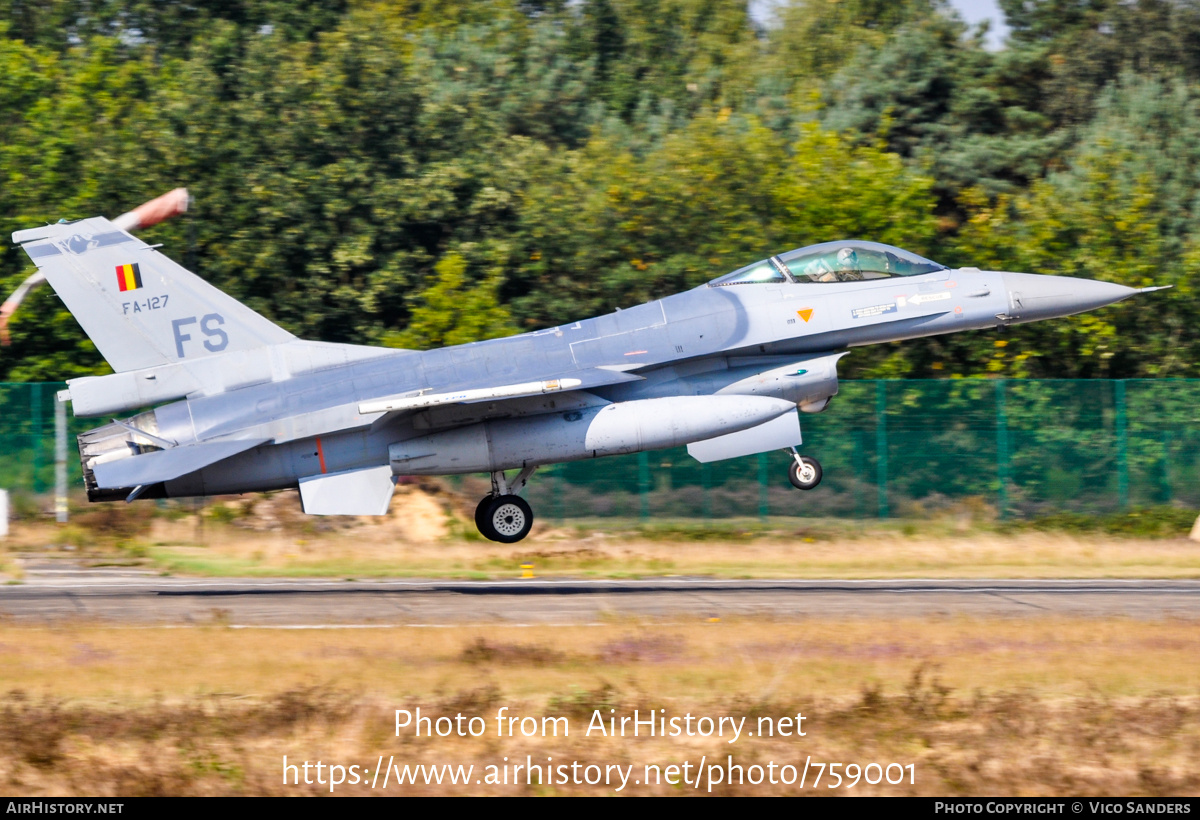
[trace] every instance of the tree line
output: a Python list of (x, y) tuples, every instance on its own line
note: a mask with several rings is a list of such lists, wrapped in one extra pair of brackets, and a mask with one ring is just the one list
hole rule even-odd
[[(0, 230), (5, 233), (59, 219), (118, 214), (170, 188), (187, 185), (195, 199), (189, 214), (144, 234), (180, 262), (301, 337), (423, 349), (553, 326), (686, 289), (775, 252), (831, 239), (858, 238), (892, 243), (947, 264), (1099, 278), (1130, 285), (1171, 284), (1175, 289), (1073, 319), (856, 350), (842, 365), (847, 377), (1197, 377), (1199, 299), (1190, 274), (1200, 259), (1200, 2), (1189, 0), (1000, 0), (1012, 35), (998, 51), (940, 0), (792, 0), (761, 21), (739, 0), (408, 0), (397, 2), (243, 0), (218, 4), (125, 0), (0, 0)], [(55, 294), (43, 287), (24, 305), (12, 324), (12, 346), (0, 348), (0, 380), (55, 380), (108, 370)], [(24, 254), (7, 242), (0, 254), (0, 284), (7, 294), (33, 270)]]

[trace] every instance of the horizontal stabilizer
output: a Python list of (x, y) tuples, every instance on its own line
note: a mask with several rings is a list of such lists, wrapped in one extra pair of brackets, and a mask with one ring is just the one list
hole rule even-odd
[(264, 443), (266, 439), (219, 441), (182, 446), (98, 464), (93, 468), (97, 486), (104, 489), (133, 487), (172, 480)]
[(701, 463), (705, 463), (735, 458), (797, 446), (802, 442), (798, 412), (792, 410), (766, 423), (737, 432), (688, 444), (688, 454)]
[(384, 515), (388, 511), (394, 488), (394, 479), (390, 465), (312, 476), (300, 479), (300, 492), (304, 513), (311, 515)]

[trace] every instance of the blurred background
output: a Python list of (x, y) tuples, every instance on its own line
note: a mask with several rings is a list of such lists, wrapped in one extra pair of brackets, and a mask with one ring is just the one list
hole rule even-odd
[[(298, 335), (314, 339), (423, 349), (544, 328), (684, 290), (776, 251), (847, 236), (893, 243), (947, 264), (1099, 278), (1134, 286), (1171, 284), (1170, 291), (1071, 319), (857, 349), (842, 362), (843, 390), (829, 414), (806, 420), (806, 436), (826, 464), (827, 481), (801, 505), (775, 480), (784, 464), (772, 455), (701, 467), (677, 451), (556, 468), (530, 490), (554, 517), (788, 515), (886, 517), (947, 498), (978, 498), (999, 516), (1200, 503), (1200, 381), (1200, 301), (1190, 272), (1200, 258), (1200, 47), (1200, 3), (1177, 0), (789, 0), (549, 0), (302, 3), (258, 0), (213, 5), (139, 0), (0, 0), (0, 234), (63, 218), (121, 214), (160, 192), (186, 184), (193, 197), (188, 213), (143, 232), (179, 261)], [(38, 496), (54, 486), (54, 393), (63, 379), (109, 370), (51, 289), (34, 289), (7, 328), (12, 340), (0, 352), (0, 485)], [(11, 294), (34, 269), (18, 248), (2, 243), (0, 291)]]
[[(172, 187), (188, 186), (194, 201), (187, 215), (144, 232), (174, 257), (296, 334), (322, 340), (424, 348), (531, 330), (606, 312), (694, 286), (770, 253), (847, 236), (893, 243), (945, 263), (1176, 286), (1172, 291), (1074, 319), (1035, 324), (1005, 335), (964, 334), (857, 350), (842, 363), (845, 378), (1196, 377), (1199, 302), (1189, 272), (1200, 254), (1196, 185), (1200, 164), (1200, 4), (1175, 0), (1000, 0), (994, 23), (969, 25), (989, 4), (929, 0), (562, 0), (188, 3), (139, 0), (0, 0), (0, 234), (63, 218), (117, 215)], [(106, 370), (99, 356), (50, 290), (42, 287), (13, 318), (11, 346), (0, 348), (0, 382), (53, 381)], [(16, 247), (0, 242), (0, 290), (11, 293), (33, 269)]]
[[(790, 456), (782, 451), (700, 465), (681, 448), (546, 466), (524, 492), (546, 522), (606, 519), (631, 523), (728, 519), (765, 523), (780, 517), (878, 519), (965, 515), (986, 522), (1041, 520), (1066, 514), (1091, 518), (1155, 508), (1155, 521), (1170, 522), (1169, 535), (1187, 533), (1200, 503), (1200, 380), (1194, 379), (863, 379), (843, 382), (830, 410), (802, 419), (806, 451), (818, 455), (826, 475), (817, 489), (800, 494), (783, 480)], [(9, 490), (15, 520), (38, 520), (54, 506), (65, 522), (68, 509), (88, 508), (73, 436), (97, 424), (95, 419), (75, 419), (54, 397), (64, 383), (0, 384), (0, 487)], [(413, 480), (435, 495), (461, 494), (464, 521), (487, 488), (486, 481), (451, 476), (444, 480)], [(298, 498), (286, 501), (299, 510)]]
[[(914, 763), (918, 783), (859, 793), (1175, 795), (1200, 793), (1200, 638), (1196, 626), (1197, 542), (1185, 539), (1200, 506), (1200, 219), (1200, 0), (222, 0), (0, 0), (0, 299), (35, 272), (9, 234), (62, 218), (121, 215), (172, 188), (191, 191), (187, 212), (138, 236), (302, 338), (424, 349), (552, 327), (691, 288), (770, 254), (842, 237), (889, 242), (946, 264), (1175, 287), (1071, 319), (856, 349), (839, 364), (844, 381), (828, 412), (804, 418), (805, 449), (825, 465), (822, 486), (804, 494), (787, 485), (781, 453), (701, 466), (678, 449), (545, 468), (527, 489), (541, 528), (519, 546), (484, 542), (469, 522), (487, 483), (478, 476), (402, 482), (385, 518), (302, 517), (296, 493), (85, 506), (73, 435), (97, 424), (54, 400), (64, 380), (109, 370), (50, 287), (30, 290), (0, 346), (0, 474), (14, 526), (0, 549), (0, 790), (16, 795), (274, 794), (321, 790), (280, 785), (279, 759), (489, 763), (544, 753), (561, 761), (676, 762), (682, 748), (669, 739), (403, 743), (392, 737), (393, 709), (420, 706), (429, 714), (589, 715), (670, 705), (676, 713), (814, 716), (802, 751), (814, 760)], [(998, 594), (988, 580), (979, 595), (821, 597), (716, 593), (700, 586), (623, 611), (637, 596), (457, 595), (370, 591), (376, 578), (518, 579), (539, 578), (914, 579), (1059, 579), (1063, 595)], [(688, 743), (689, 754), (763, 762), (800, 754), (789, 738), (759, 738), (741, 745)], [(244, 594), (247, 576), (270, 580), (279, 594)]]

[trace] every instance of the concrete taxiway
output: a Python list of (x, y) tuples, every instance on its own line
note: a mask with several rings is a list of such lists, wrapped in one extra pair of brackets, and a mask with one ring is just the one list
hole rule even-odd
[(253, 626), (402, 625), (593, 623), (622, 618), (708, 619), (747, 616), (793, 619), (824, 617), (1039, 616), (1166, 618), (1200, 618), (1200, 580), (720, 580), (670, 577), (641, 580), (518, 579), (501, 581), (278, 579), (161, 577), (151, 572), (121, 568), (87, 568), (49, 561), (26, 563), (23, 582), (0, 586), (0, 618), (10, 623), (42, 623), (69, 620), (137, 624), (220, 624)]

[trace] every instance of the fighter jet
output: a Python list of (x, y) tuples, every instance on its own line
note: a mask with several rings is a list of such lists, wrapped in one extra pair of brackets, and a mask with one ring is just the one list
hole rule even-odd
[(704, 463), (779, 449), (791, 453), (789, 480), (800, 490), (816, 487), (823, 474), (815, 457), (801, 454), (800, 414), (824, 411), (838, 391), (837, 363), (852, 347), (1067, 316), (1118, 302), (1142, 290), (1102, 281), (946, 266), (898, 248), (869, 241), (833, 241), (801, 248), (755, 262), (688, 291), (623, 310), (522, 335), (421, 352), (302, 340), (214, 287), (113, 222), (99, 217), (23, 230), (13, 234), (114, 370), (112, 375), (72, 379), (59, 396), (80, 417), (110, 417), (111, 422), (78, 436), (89, 501), (205, 496), (298, 488), (304, 512), (317, 515), (385, 514), (398, 476), (491, 473), (491, 492), (479, 502), (474, 520), (484, 537), (509, 544), (527, 536), (534, 514), (520, 493), (541, 465), (686, 445), (691, 457)]

